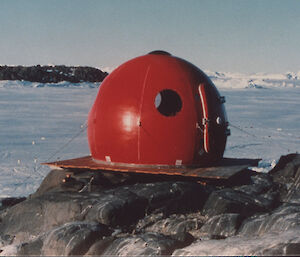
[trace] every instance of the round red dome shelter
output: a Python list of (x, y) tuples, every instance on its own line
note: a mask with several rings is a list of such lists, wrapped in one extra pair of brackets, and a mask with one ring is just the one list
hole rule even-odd
[[(127, 172), (176, 175), (203, 177), (226, 178), (245, 168), (240, 166), (236, 169), (216, 169), (212, 172), (211, 166), (246, 165), (256, 165), (258, 160), (240, 159), (230, 159), (223, 158), (227, 137), (230, 133), (224, 105), (225, 99), (221, 97), (213, 83), (202, 71), (192, 64), (182, 59), (163, 51), (154, 51), (146, 55), (135, 58), (124, 63), (107, 76), (102, 83), (95, 101), (88, 117), (88, 138), (91, 156), (83, 157), (70, 160), (59, 161), (45, 164), (57, 167), (80, 169), (105, 170)], [(209, 167), (204, 169), (199, 167)]]
[(135, 58), (123, 64), (113, 71), (102, 83), (94, 104), (89, 114), (88, 123), (88, 137), (91, 153), (95, 160), (115, 163), (145, 165), (196, 165), (207, 164), (222, 157), (225, 148), (228, 124), (223, 103), (224, 99), (220, 95), (210, 79), (198, 68), (186, 61), (162, 51), (154, 51), (149, 54)]

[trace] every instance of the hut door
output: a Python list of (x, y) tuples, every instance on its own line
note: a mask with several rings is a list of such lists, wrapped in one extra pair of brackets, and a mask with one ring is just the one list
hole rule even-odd
[(207, 97), (204, 84), (200, 84), (198, 88), (201, 102), (203, 116), (202, 120), (202, 124), (204, 129), (204, 143), (203, 147), (206, 153), (209, 153), (210, 149), (209, 130), (209, 112), (207, 102)]

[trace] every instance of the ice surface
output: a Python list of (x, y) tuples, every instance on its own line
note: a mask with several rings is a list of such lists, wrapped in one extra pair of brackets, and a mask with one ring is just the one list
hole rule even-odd
[[(84, 126), (87, 116), (96, 96), (99, 83), (76, 83), (62, 82), (53, 84), (49, 83), (34, 83), (23, 81), (0, 81), (0, 197), (19, 196), (25, 196), (35, 191), (44, 177), (51, 169), (39, 165), (40, 162), (79, 157), (89, 154), (89, 150)], [(296, 74), (291, 74), (290, 79), (284, 74), (257, 74), (249, 75), (230, 73), (208, 73), (220, 91), (226, 98), (226, 108), (231, 127), (231, 135), (228, 139), (227, 147), (225, 153), (225, 157), (254, 158), (263, 158), (256, 170), (261, 171), (268, 171), (276, 162), (281, 155), (299, 151), (300, 139), (300, 83)], [(71, 144), (67, 144), (76, 134), (80, 134)]]
[(221, 93), (226, 96), (227, 101), (226, 106), (229, 121), (231, 125), (231, 135), (228, 139), (225, 154), (228, 157), (255, 158), (262, 158), (259, 167), (261, 171), (267, 171), (275, 165), (275, 162), (281, 155), (299, 151), (300, 139), (300, 88), (280, 88), (258, 89), (241, 89), (237, 90), (224, 89), (220, 89)]
[[(44, 176), (49, 172), (49, 168), (39, 165), (42, 161), (70, 158), (78, 156), (88, 155), (89, 151), (86, 136), (86, 132), (83, 128), (89, 111), (98, 91), (97, 83), (86, 83), (72, 84), (68, 82), (64, 82), (55, 84), (44, 84), (14, 81), (0, 81), (0, 128), (0, 197), (17, 196), (25, 196), (33, 192), (39, 185)], [(82, 132), (75, 140), (49, 160), (49, 158), (62, 147), (76, 134)]]

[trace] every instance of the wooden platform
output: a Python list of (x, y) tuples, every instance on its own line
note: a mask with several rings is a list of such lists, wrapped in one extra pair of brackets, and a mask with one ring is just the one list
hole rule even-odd
[(244, 159), (228, 158), (224, 158), (219, 162), (215, 165), (210, 167), (191, 167), (179, 166), (157, 165), (145, 165), (127, 164), (113, 163), (101, 161), (94, 160), (91, 156), (85, 156), (85, 157), (46, 163), (42, 163), (42, 165), (47, 165), (53, 168), (73, 169), (98, 170), (112, 171), (132, 173), (138, 173), (149, 174), (158, 175), (156, 174), (164, 175), (168, 175), (190, 177), (208, 179), (220, 179), (225, 180), (237, 174), (251, 166), (257, 166), (260, 159)]

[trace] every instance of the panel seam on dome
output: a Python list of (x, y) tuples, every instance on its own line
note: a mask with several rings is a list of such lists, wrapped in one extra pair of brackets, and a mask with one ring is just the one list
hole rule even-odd
[(140, 154), (140, 147), (141, 149), (140, 142), (140, 131), (142, 124), (141, 118), (143, 102), (144, 102), (144, 97), (146, 85), (149, 72), (151, 64), (149, 65), (148, 66), (145, 75), (145, 77), (143, 83), (142, 91), (141, 95), (141, 99), (139, 109), (139, 114), (138, 131), (138, 135), (137, 146), (138, 162), (139, 162), (141, 157)]

